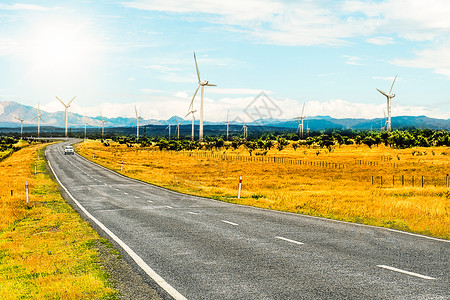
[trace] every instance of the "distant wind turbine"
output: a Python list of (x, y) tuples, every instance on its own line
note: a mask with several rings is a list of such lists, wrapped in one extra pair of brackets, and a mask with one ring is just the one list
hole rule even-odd
[(71, 102), (77, 97), (75, 96), (66, 104), (61, 100), (57, 97), (56, 98), (64, 105), (65, 109), (65, 136), (67, 139), (68, 135), (68, 107), (69, 109)]
[(101, 119), (102, 133), (102, 139), (103, 141), (104, 131), (104, 124), (109, 121), (103, 119), (102, 112), (101, 114)]
[(190, 114), (192, 114), (192, 134), (191, 132), (192, 141), (194, 141), (194, 129), (195, 117), (194, 113), (198, 110), (192, 110), (184, 117), (186, 117)]
[(138, 115), (137, 109), (135, 105), (136, 120), (137, 128), (137, 141), (139, 138), (139, 120), (144, 118), (142, 118), (142, 117)]
[(177, 140), (179, 140), (179, 136), (180, 128), (179, 127), (181, 123), (179, 122), (178, 121), (176, 117), (175, 116), (175, 120), (177, 124)]
[(196, 95), (200, 87), (201, 87), (201, 94), (200, 115), (200, 119), (199, 136), (199, 140), (202, 141), (203, 139), (203, 106), (204, 90), (204, 86), (217, 86), (217, 85), (209, 83), (209, 81), (205, 80), (203, 81), (201, 80), (199, 70), (196, 59), (195, 52), (194, 53), (194, 57), (196, 68), (197, 75), (198, 79), (198, 86), (191, 101), (189, 108), (189, 110), (193, 110), (193, 103)]
[(229, 134), (229, 124), (230, 122), (228, 116), (229, 118), (229, 109), (227, 112), (227, 117), (226, 121), (221, 124), (226, 124), (227, 126), (227, 140), (228, 142)]
[(36, 116), (30, 121), (32, 121), (37, 118), (38, 123), (37, 132), (38, 137), (40, 137), (40, 121), (44, 122), (45, 124), (45, 121), (41, 118), (42, 114), (40, 114), (40, 110), (39, 105), (38, 103), (38, 112)]
[(245, 121), (243, 122), (243, 126), (241, 130), (242, 131), (243, 130), (244, 135), (244, 139), (247, 139), (247, 128), (249, 128), (245, 125)]
[(89, 125), (87, 121), (86, 117), (84, 117), (84, 138), (86, 141), (86, 125)]
[(21, 122), (21, 140), (23, 137), (23, 126), (24, 118), (22, 117), (23, 118), (14, 117)]
[(171, 124), (167, 122), (166, 122), (168, 125), (165, 130), (168, 129), (169, 137), (169, 141), (171, 137)]
[(385, 93), (385, 92), (379, 89), (376, 89), (387, 98), (387, 107), (388, 119), (386, 124), (387, 130), (389, 133), (391, 130), (391, 99), (395, 97), (395, 94), (391, 94), (394, 84), (396, 80), (397, 76), (395, 76), (395, 77), (390, 88), (389, 93)]
[(302, 113), (300, 117), (293, 118), (298, 120), (298, 127), (299, 133), (301, 136), (302, 139), (303, 137), (303, 131), (304, 127), (303, 120), (307, 117), (304, 115), (304, 111), (305, 103), (303, 104)]

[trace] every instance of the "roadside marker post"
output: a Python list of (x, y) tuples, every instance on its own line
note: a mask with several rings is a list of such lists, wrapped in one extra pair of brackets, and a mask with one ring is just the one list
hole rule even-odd
[(34, 173), (36, 176), (37, 172), (37, 165), (35, 161), (34, 169)]
[(448, 189), (449, 187), (449, 174), (447, 174), (446, 177), (446, 185)]
[(123, 171), (123, 159), (121, 162), (121, 171)]
[(25, 184), (26, 190), (26, 203), (29, 204), (29, 194), (28, 181), (26, 181), (26, 186)]
[(242, 176), (240, 176), (239, 179), (238, 195), (238, 199), (240, 199), (241, 194), (242, 182)]

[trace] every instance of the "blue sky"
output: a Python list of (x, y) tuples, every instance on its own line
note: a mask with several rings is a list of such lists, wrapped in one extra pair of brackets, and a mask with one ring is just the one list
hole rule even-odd
[[(351, 117), (382, 118), (387, 101), (375, 88), (388, 91), (394, 76), (398, 75), (393, 91), (392, 115), (424, 115), (440, 118), (450, 119), (450, 3), (446, 0), (401, 0), (371, 1), (349, 0), (282, 1), (268, 0), (228, 1), (200, 0), (42, 1), (1, 1), (0, 10), (0, 101), (16, 101), (34, 107), (39, 102), (42, 108), (49, 111), (64, 110), (55, 96), (67, 101), (77, 96), (69, 111), (91, 116), (130, 117), (134, 115), (134, 104), (144, 118), (167, 119), (173, 115), (185, 116), (197, 84), (193, 52), (196, 51), (201, 77), (219, 86), (205, 88), (205, 121), (223, 121), (229, 109), (231, 118), (249, 119), (244, 110), (262, 90), (269, 96), (280, 112), (276, 117), (288, 119), (299, 115), (304, 102), (306, 116), (327, 115), (338, 118)], [(197, 95), (194, 107), (198, 109), (200, 99)]]

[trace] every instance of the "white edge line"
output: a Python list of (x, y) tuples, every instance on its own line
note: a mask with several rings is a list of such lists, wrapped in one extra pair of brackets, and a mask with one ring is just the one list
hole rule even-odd
[[(381, 227), (377, 226), (337, 220), (314, 216), (289, 212), (267, 209), (259, 207), (252, 206), (248, 206), (240, 204), (223, 202), (224, 201), (217, 200), (210, 198), (199, 197), (200, 198), (218, 202), (222, 204), (226, 204), (244, 207), (247, 208), (252, 208), (260, 210), (282, 214), (286, 214), (309, 218), (316, 219), (328, 222), (333, 222), (356, 226), (363, 227), (371, 228), (379, 230), (384, 230), (426, 239), (442, 242), (450, 243), (450, 240), (447, 240), (408, 232), (385, 227)], [(79, 158), (83, 159), (88, 163), (95, 165), (123, 178), (129, 179), (136, 182), (140, 184), (149, 185), (154, 188), (173, 193), (177, 195), (183, 195), (193, 197), (198, 197), (193, 195), (184, 194), (165, 188), (133, 178), (125, 176), (90, 160), (77, 153), (76, 154)]]
[(84, 208), (70, 193), (67, 189), (61, 182), (54, 171), (51, 165), (50, 161), (48, 161), (50, 167), (55, 177), (59, 184), (82, 211), (106, 233), (126, 251), (142, 270), (146, 273), (162, 288), (170, 295), (175, 299), (188, 300), (182, 295), (174, 288), (169, 284), (159, 275), (145, 263), (145, 261), (136, 254), (133, 250), (111, 231)]
[(275, 237), (278, 239), (283, 240), (288, 242), (293, 243), (300, 245), (303, 245), (304, 243), (297, 241), (282, 237), (278, 236)]
[(172, 208), (174, 207), (167, 205), (165, 207), (170, 209), (174, 209)]
[(428, 276), (412, 272), (400, 269), (397, 268), (384, 265), (377, 265), (377, 267), (378, 267), (401, 273), (402, 273), (413, 276), (418, 277), (424, 279), (430, 280), (434, 280), (437, 279), (429, 276)]
[(235, 226), (237, 226), (240, 225), (226, 220), (221, 220), (222, 222)]

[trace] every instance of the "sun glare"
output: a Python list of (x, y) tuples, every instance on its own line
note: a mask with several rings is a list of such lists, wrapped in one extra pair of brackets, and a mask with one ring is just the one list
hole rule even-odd
[(68, 71), (72, 71), (88, 64), (92, 61), (94, 55), (97, 49), (95, 39), (88, 33), (84, 24), (75, 23), (70, 23), (66, 21), (58, 21), (56, 22), (45, 22), (34, 27), (30, 33), (30, 37), (26, 39), (26, 43), (24, 49), (27, 60), (39, 69), (43, 70), (54, 71), (61, 70)]

